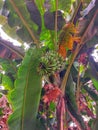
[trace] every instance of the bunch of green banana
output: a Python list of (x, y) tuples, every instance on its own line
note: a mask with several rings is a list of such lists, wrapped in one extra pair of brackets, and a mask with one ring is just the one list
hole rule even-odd
[(38, 71), (41, 75), (45, 76), (44, 75), (50, 76), (51, 74), (55, 74), (54, 73), (59, 71), (63, 69), (65, 65), (65, 61), (62, 56), (57, 53), (56, 51), (51, 50), (47, 52), (41, 57), (39, 68), (38, 66)]

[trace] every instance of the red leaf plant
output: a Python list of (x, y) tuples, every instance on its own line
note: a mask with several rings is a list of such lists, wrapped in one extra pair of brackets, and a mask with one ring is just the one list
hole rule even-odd
[(0, 107), (1, 111), (0, 120), (0, 130), (8, 130), (8, 127), (7, 120), (9, 116), (12, 112), (12, 110), (5, 95), (3, 95), (0, 99)]
[[(56, 86), (54, 86), (54, 87), (49, 84), (48, 86), (53, 88), (51, 88), (51, 89), (47, 91), (43, 97), (43, 101), (46, 103), (50, 103), (52, 101), (56, 101), (56, 99), (60, 96), (61, 92), (61, 90)], [(46, 87), (47, 87), (47, 86), (46, 85)], [(45, 87), (45, 89), (46, 89), (46, 88)]]

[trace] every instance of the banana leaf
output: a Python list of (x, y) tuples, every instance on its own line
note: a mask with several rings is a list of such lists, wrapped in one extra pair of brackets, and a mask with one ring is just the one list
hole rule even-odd
[[(24, 19), (28, 24), (29, 27), (34, 27), (34, 23), (31, 21), (29, 12), (28, 12), (25, 1), (23, 0), (18, 1), (16, 0), (10, 0), (8, 1), (6, 1), (6, 5), (12, 14), (14, 18), (20, 18), (18, 17), (20, 16), (16, 17), (15, 12), (16, 11), (15, 8), (16, 7), (21, 14)], [(13, 1), (13, 2), (15, 6), (15, 7), (10, 5), (12, 5), (12, 2), (10, 1)], [(20, 25), (20, 20), (19, 23)]]
[(20, 68), (18, 72), (18, 74), (17, 78), (15, 82), (15, 88), (9, 95), (9, 100), (11, 103), (14, 111), (12, 115), (9, 118), (8, 122), (9, 126), (9, 130), (35, 130), (36, 128), (37, 118), (36, 120), (39, 105), (41, 92), (41, 77), (38, 73), (37, 71), (37, 67), (38, 67), (41, 54), (41, 51), (36, 49), (32, 49), (34, 50), (29, 50), (24, 58), (24, 59)]
[[(36, 34), (37, 27), (35, 23), (33, 22), (32, 21), (30, 17), (30, 15), (28, 11), (24, 0), (16, 1), (18, 0), (6, 0), (4, 6), (3, 11), (4, 13), (4, 10), (7, 10), (9, 13), (7, 17), (8, 17), (8, 23), (9, 27), (13, 27), (11, 28), (15, 29), (15, 32), (19, 31), (20, 29), (25, 28), (25, 37), (27, 37), (27, 32), (28, 34), (28, 38), (31, 40), (29, 40), (31, 43), (32, 35), (36, 35)], [(5, 31), (8, 30), (8, 26), (6, 27), (7, 26), (3, 26), (3, 28)], [(10, 33), (7, 31), (6, 33), (12, 37), (13, 37), (13, 33), (8, 34)], [(20, 38), (24, 36), (24, 35), (22, 36), (20, 36), (21, 35), (23, 34), (21, 33), (19, 33), (19, 36), (20, 37)], [(30, 30), (29, 34), (28, 31), (28, 30)], [(7, 15), (5, 14), (3, 13), (3, 15)], [(33, 30), (34, 32), (35, 34), (33, 34)], [(18, 10), (18, 15), (17, 13)], [(27, 42), (29, 41), (24, 41)]]

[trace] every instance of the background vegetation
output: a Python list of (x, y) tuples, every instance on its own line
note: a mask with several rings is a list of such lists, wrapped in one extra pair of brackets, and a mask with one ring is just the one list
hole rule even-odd
[(15, 39), (21, 43), (20, 47), (15, 46), (9, 41), (1, 37), (0, 38), (0, 82), (1, 86), (0, 91), (0, 125), (1, 129), (8, 130), (66, 130), (98, 130), (98, 65), (98, 61), (96, 55), (98, 47), (97, 43), (98, 39), (98, 1), (82, 0), (38, 0), (19, 0), (21, 1), (13, 0), (0, 0), (0, 23), (1, 27), (6, 33), (6, 34)]

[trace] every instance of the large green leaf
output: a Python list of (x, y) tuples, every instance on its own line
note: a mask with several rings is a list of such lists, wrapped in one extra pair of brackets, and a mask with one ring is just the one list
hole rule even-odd
[(33, 50), (29, 50), (25, 57), (21, 66), (18, 73), (18, 78), (16, 80), (15, 84), (15, 88), (9, 96), (10, 101), (11, 99), (12, 105), (12, 106), (14, 110), (13, 114), (11, 115), (8, 121), (10, 130), (35, 130), (36, 124), (36, 118), (38, 110), (40, 98), (41, 90), (41, 77), (38, 73), (37, 71), (37, 67), (38, 67), (41, 54), (40, 50), (34, 49)]

